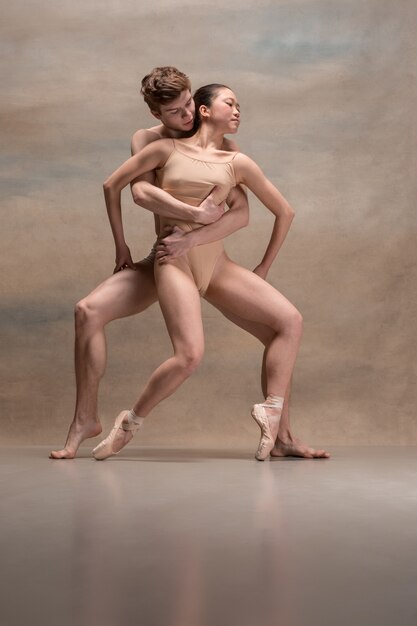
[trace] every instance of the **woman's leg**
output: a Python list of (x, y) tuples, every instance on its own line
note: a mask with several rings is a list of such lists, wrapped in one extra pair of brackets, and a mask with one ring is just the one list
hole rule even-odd
[[(174, 262), (158, 266), (155, 270), (159, 300), (173, 348), (174, 354), (154, 371), (147, 383), (144, 390), (133, 407), (134, 414), (140, 418), (145, 418), (158, 403), (172, 394), (193, 372), (201, 361), (204, 351), (204, 341), (200, 297), (192, 276), (183, 260), (178, 259)], [(112, 443), (112, 451), (117, 452), (130, 441), (133, 435), (131, 431), (123, 429), (123, 425), (128, 426), (129, 420), (127, 414)]]
[(227, 319), (259, 340), (265, 348), (263, 354), (261, 372), (261, 387), (264, 397), (266, 397), (267, 393), (266, 360), (269, 347), (275, 337), (276, 333), (272, 328), (260, 323), (248, 320), (239, 315), (237, 311), (233, 312), (227, 309), (220, 301), (222, 299), (211, 299), (206, 293), (205, 299), (224, 315)]
[(102, 430), (97, 411), (97, 405), (99, 382), (104, 374), (106, 363), (106, 350), (105, 327), (110, 321), (133, 315), (142, 312), (157, 300), (157, 295), (152, 263), (142, 262), (136, 264), (137, 270), (126, 269), (113, 275), (102, 283), (75, 306), (75, 355), (76, 399), (75, 414), (69, 429), (64, 449), (51, 452), (51, 458), (62, 459), (73, 459), (79, 446), (86, 438), (97, 436)]
[[(207, 300), (251, 322), (265, 326), (273, 331), (265, 357), (266, 387), (267, 401), (266, 405), (256, 405), (253, 413), (256, 420), (260, 424), (260, 412), (263, 419), (268, 421), (268, 449), (272, 450), (278, 433), (279, 421), (283, 399), (288, 395), (288, 390), (298, 350), (302, 332), (302, 318), (298, 311), (286, 298), (267, 283), (251, 272), (234, 263), (224, 254), (218, 261), (206, 294)], [(265, 449), (263, 436), (261, 443)]]
[(205, 296), (210, 303), (223, 308), (250, 322), (257, 324), (260, 330), (262, 326), (272, 330), (269, 346), (265, 359), (266, 383), (265, 393), (284, 397), (291, 378), (302, 334), (302, 317), (295, 307), (281, 294), (269, 284), (253, 273), (234, 263), (225, 255), (219, 259)]
[[(286, 393), (277, 436), (275, 446), (271, 452), (271, 456), (293, 456), (303, 458), (329, 458), (329, 453), (322, 449), (316, 449), (306, 444), (294, 437), (291, 431), (289, 408), (292, 382), (290, 380)], [(231, 312), (217, 302), (211, 302), (224, 316), (238, 326), (258, 339), (265, 347), (262, 360), (261, 377), (261, 387), (265, 399), (267, 397), (266, 384), (267, 379), (266, 374), (266, 360), (269, 348), (276, 334), (273, 329), (262, 324), (244, 319), (239, 314)]]

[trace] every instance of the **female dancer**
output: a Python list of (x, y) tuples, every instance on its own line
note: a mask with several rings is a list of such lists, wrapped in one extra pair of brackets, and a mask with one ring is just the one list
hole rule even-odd
[[(229, 259), (219, 241), (193, 248), (185, 255), (167, 263), (162, 259), (154, 267), (159, 300), (175, 354), (158, 367), (148, 381), (142, 394), (131, 410), (120, 413), (109, 436), (93, 450), (94, 457), (99, 460), (118, 453), (130, 439), (152, 409), (162, 400), (171, 395), (199, 364), (203, 355), (204, 342), (199, 294), (217, 306), (226, 308), (246, 319), (272, 329), (275, 334), (266, 355), (267, 396), (265, 402), (253, 405), (252, 414), (261, 429), (261, 437), (256, 456), (257, 460), (264, 460), (274, 447), (284, 400), (287, 393), (302, 333), (302, 318), (294, 306), (259, 276), (265, 276), (284, 240), (294, 215), (293, 209), (252, 160), (240, 153), (225, 152), (221, 150), (224, 134), (237, 132), (240, 119), (239, 105), (233, 92), (227, 86), (215, 84), (200, 88), (194, 96), (200, 119), (199, 130), (190, 139), (176, 140), (168, 139), (155, 142), (124, 163), (104, 184), (106, 203), (116, 247), (116, 260), (126, 248), (123, 231), (120, 200), (121, 190), (137, 176), (156, 169), (160, 187), (183, 201), (196, 206), (216, 186), (219, 204), (227, 197), (231, 188), (237, 184), (246, 184), (276, 217), (272, 238), (256, 274), (238, 266)], [(176, 225), (188, 232), (197, 225), (162, 217), (161, 227)]]

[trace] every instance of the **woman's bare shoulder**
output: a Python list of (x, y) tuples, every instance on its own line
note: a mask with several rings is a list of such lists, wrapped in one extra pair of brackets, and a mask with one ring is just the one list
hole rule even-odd
[(256, 163), (248, 156), (242, 152), (238, 152), (234, 160), (236, 164), (240, 164), (245, 167), (250, 167), (252, 166), (257, 167)]
[(241, 183), (249, 185), (250, 181), (252, 181), (264, 179), (264, 175), (260, 167), (248, 156), (240, 152), (236, 154), (233, 162), (235, 171), (236, 179), (239, 183)]

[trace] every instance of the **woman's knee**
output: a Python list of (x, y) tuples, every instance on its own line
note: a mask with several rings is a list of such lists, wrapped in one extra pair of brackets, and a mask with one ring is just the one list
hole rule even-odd
[(181, 368), (186, 376), (190, 376), (198, 367), (203, 359), (204, 353), (204, 346), (192, 346), (181, 350), (176, 355), (178, 361)]
[(303, 330), (303, 319), (301, 313), (294, 307), (290, 307), (292, 308), (287, 309), (284, 314), (280, 314), (276, 321), (276, 325), (275, 327), (278, 334), (282, 334), (297, 338), (301, 337)]
[(296, 336), (301, 337), (303, 330), (303, 318), (300, 312), (299, 312), (294, 306), (288, 314), (286, 321), (286, 325), (287, 331)]

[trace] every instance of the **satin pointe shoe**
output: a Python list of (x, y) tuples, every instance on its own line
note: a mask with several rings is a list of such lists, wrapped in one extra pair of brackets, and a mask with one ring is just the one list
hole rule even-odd
[[(255, 458), (259, 461), (263, 461), (267, 459), (275, 445), (275, 439), (272, 434), (271, 429), (271, 425), (267, 414), (265, 408), (262, 404), (255, 404), (252, 409), (251, 415), (261, 429), (261, 436)], [(281, 418), (278, 415), (278, 420)]]
[[(136, 432), (142, 424), (144, 418), (139, 418), (140, 421), (134, 420), (130, 415), (128, 410), (124, 410), (117, 416), (113, 427), (108, 436), (93, 449), (92, 454), (96, 460), (103, 460), (111, 456), (117, 455), (123, 448), (117, 452), (113, 452), (113, 443), (119, 429), (123, 430)], [(126, 416), (128, 419), (128, 423), (123, 425), (122, 421)]]

